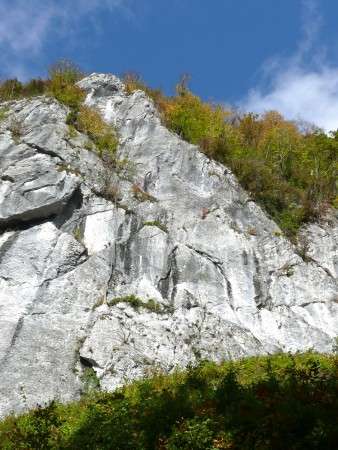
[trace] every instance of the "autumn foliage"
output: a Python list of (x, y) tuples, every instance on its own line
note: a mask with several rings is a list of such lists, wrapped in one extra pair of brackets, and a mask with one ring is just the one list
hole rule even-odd
[(186, 76), (176, 85), (176, 95), (167, 97), (160, 91), (147, 88), (139, 77), (129, 74), (125, 79), (128, 94), (137, 89), (144, 89), (153, 100), (161, 113), (163, 122), (166, 126), (187, 141), (198, 146), (210, 157), (230, 167), (244, 187), (289, 236), (294, 236), (302, 224), (319, 219), (329, 208), (338, 206), (337, 187), (338, 152), (338, 133), (334, 132), (328, 135), (314, 126), (304, 133), (296, 123), (285, 119), (277, 111), (271, 111), (261, 115), (250, 113), (238, 115), (220, 105), (205, 102), (189, 90)]

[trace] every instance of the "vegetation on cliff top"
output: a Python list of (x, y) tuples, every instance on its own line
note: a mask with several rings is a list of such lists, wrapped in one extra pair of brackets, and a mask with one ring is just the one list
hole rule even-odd
[(152, 450), (214, 450), (218, 449), (247, 450), (331, 450), (336, 447), (338, 440), (337, 416), (338, 410), (338, 357), (308, 353), (293, 356), (281, 354), (270, 357), (254, 357), (218, 365), (208, 362), (202, 362), (196, 367), (170, 375), (156, 374), (150, 378), (135, 382), (113, 393), (98, 392), (89, 394), (77, 402), (65, 405), (53, 403), (44, 408), (38, 408), (24, 415), (9, 417), (0, 424), (0, 449), (29, 449)]
[(47, 79), (33, 79), (25, 83), (20, 82), (16, 79), (9, 79), (0, 83), (0, 101), (8, 101), (32, 97), (39, 95), (49, 95), (54, 97), (59, 101), (70, 107), (77, 108), (85, 98), (84, 92), (76, 86), (76, 82), (83, 78), (84, 74), (80, 68), (70, 61), (66, 60), (61, 60), (49, 67)]
[[(186, 76), (177, 84), (175, 96), (166, 96), (161, 90), (149, 88), (136, 74), (128, 74), (123, 77), (127, 93), (131, 94), (137, 89), (142, 89), (151, 97), (160, 112), (164, 124), (188, 142), (198, 145), (210, 157), (230, 167), (242, 185), (252, 196), (290, 237), (295, 236), (300, 226), (305, 223), (317, 220), (324, 215), (329, 207), (338, 207), (337, 186), (338, 154), (338, 129), (329, 136), (321, 130), (313, 127), (301, 132), (297, 124), (283, 118), (278, 112), (271, 111), (261, 116), (252, 113), (237, 115), (221, 106), (203, 101), (189, 90)], [(44, 94), (53, 96), (72, 109), (66, 121), (70, 126), (88, 134), (99, 154), (112, 159), (117, 147), (116, 134), (112, 128), (105, 125), (98, 113), (86, 107), (81, 106), (85, 93), (75, 84), (84, 75), (77, 66), (67, 61), (61, 61), (50, 68), (48, 80), (32, 80), (26, 83), (21, 83), (16, 79), (0, 82), (0, 101), (8, 100)]]
[(26, 83), (21, 83), (17, 79), (7, 80), (0, 84), (0, 101), (6, 101), (42, 95), (53, 97), (70, 109), (67, 119), (67, 123), (70, 128), (70, 135), (76, 135), (76, 130), (86, 134), (89, 139), (87, 148), (96, 151), (100, 157), (109, 162), (114, 161), (115, 154), (118, 144), (117, 135), (113, 127), (105, 122), (97, 111), (83, 104), (85, 97), (85, 92), (77, 86), (77, 82), (85, 76), (80, 68), (70, 61), (66, 60), (60, 60), (49, 68), (48, 75), (48, 79), (44, 80), (40, 79), (33, 79)]
[(124, 79), (128, 94), (140, 88), (151, 97), (161, 114), (163, 122), (166, 126), (190, 143), (198, 145), (210, 157), (230, 167), (242, 185), (252, 196), (271, 216), (289, 236), (294, 236), (302, 224), (319, 219), (330, 206), (338, 207), (337, 186), (338, 154), (338, 130), (329, 136), (319, 129), (314, 127), (301, 131), (295, 123), (284, 119), (278, 112), (271, 111), (261, 116), (252, 113), (237, 115), (220, 105), (205, 102), (189, 90), (185, 76), (176, 87), (176, 95), (167, 97), (160, 90), (149, 88), (136, 74), (127, 74)]

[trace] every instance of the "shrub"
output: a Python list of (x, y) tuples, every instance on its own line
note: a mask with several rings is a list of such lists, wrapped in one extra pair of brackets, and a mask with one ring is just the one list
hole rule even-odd
[(81, 79), (84, 75), (80, 68), (70, 61), (68, 60), (60, 60), (54, 64), (49, 68), (48, 93), (62, 103), (73, 109), (77, 110), (85, 98), (85, 94), (75, 83)]
[(78, 242), (82, 244), (83, 242), (83, 232), (80, 226), (76, 226), (73, 230), (72, 233), (73, 236)]
[(103, 160), (109, 163), (115, 164), (115, 155), (118, 145), (118, 141), (116, 133), (113, 127), (105, 122), (97, 111), (90, 107), (83, 105), (76, 108), (72, 108), (67, 116), (66, 121), (69, 127), (69, 133), (70, 137), (75, 137), (76, 130), (86, 134), (89, 138), (86, 147), (89, 150), (95, 150)]
[(80, 67), (70, 60), (66, 59), (60, 59), (50, 66), (48, 70), (49, 79), (52, 80), (58, 81), (59, 84), (65, 84), (69, 85), (74, 84), (82, 79), (85, 75), (85, 74)]
[(16, 79), (7, 80), (0, 84), (0, 101), (5, 101), (18, 99), (27, 97), (31, 97), (41, 95), (45, 92), (46, 86), (46, 81), (39, 79), (32, 79), (26, 83), (22, 83)]
[(104, 190), (102, 194), (104, 197), (106, 199), (117, 204), (121, 199), (122, 198), (119, 187), (117, 184), (108, 183), (104, 186)]
[(84, 92), (78, 87), (74, 85), (61, 85), (63, 84), (58, 85), (58, 81), (54, 83), (53, 80), (49, 85), (48, 94), (52, 96), (61, 103), (65, 104), (67, 106), (74, 109), (78, 108), (83, 101), (85, 97)]
[(83, 388), (85, 393), (88, 393), (92, 391), (96, 391), (100, 389), (100, 381), (97, 376), (95, 370), (91, 367), (86, 367), (83, 372), (80, 378), (83, 384)]
[(16, 79), (9, 79), (7, 80), (6, 80), (0, 84), (0, 100), (2, 101), (6, 101), (16, 99), (20, 97), (22, 93), (23, 89), (23, 86), (21, 82)]
[(77, 402), (64, 405), (54, 403), (45, 408), (39, 408), (20, 416), (7, 418), (0, 425), (0, 448), (11, 450), (23, 448), (46, 449), (155, 450), (197, 450), (201, 449), (266, 450), (330, 450), (336, 447), (338, 432), (336, 424), (338, 401), (337, 357), (310, 353), (293, 355), (280, 354), (268, 357), (253, 357), (219, 365), (205, 361), (194, 367), (168, 375), (159, 373), (148, 379), (136, 381), (113, 393), (94, 391)]
[(214, 141), (220, 138), (223, 128), (225, 118), (229, 113), (219, 106), (215, 106), (202, 102), (200, 98), (194, 95), (189, 90), (183, 90), (171, 101), (165, 111), (165, 122), (167, 126), (178, 134), (184, 139), (194, 144), (205, 146), (210, 145), (214, 145)]
[(78, 108), (84, 99), (85, 93), (74, 84), (85, 76), (80, 68), (70, 61), (63, 59), (52, 65), (49, 69), (49, 80), (33, 79), (24, 84), (16, 79), (9, 79), (0, 83), (0, 101), (12, 100), (45, 94), (53, 96), (62, 103), (72, 108)]
[(215, 426), (212, 420), (208, 418), (205, 419), (195, 418), (190, 420), (184, 421), (181, 425), (174, 427), (170, 437), (168, 440), (166, 448), (169, 450), (214, 450), (213, 442), (213, 438), (215, 433), (209, 428)]
[(108, 304), (109, 306), (113, 306), (119, 303), (126, 303), (133, 307), (133, 308), (137, 310), (140, 308), (144, 308), (152, 312), (154, 312), (158, 313), (162, 311), (162, 306), (157, 302), (153, 299), (150, 299), (146, 301), (144, 301), (134, 295), (127, 295), (129, 296), (115, 298), (109, 301)]
[(32, 449), (51, 450), (59, 447), (58, 444), (61, 433), (59, 428), (62, 424), (62, 420), (58, 414), (56, 403), (52, 401), (48, 406), (44, 407), (39, 406), (34, 410), (30, 414), (27, 418), (24, 417), (17, 421), (15, 419), (11, 421), (12, 425), (10, 429), (4, 432), (3, 437), (0, 442), (0, 449)]
[(46, 81), (41, 79), (33, 79), (24, 84), (22, 94), (25, 97), (29, 97), (36, 96), (44, 94), (46, 87)]
[(84, 414), (82, 426), (73, 429), (65, 443), (63, 448), (71, 450), (102, 450), (106, 449), (123, 450), (133, 450), (140, 449), (140, 438), (134, 427), (135, 425), (132, 408), (126, 398), (122, 395), (115, 395), (113, 401), (105, 395), (101, 395), (87, 406)]
[(145, 308), (152, 312), (158, 313), (162, 312), (163, 309), (160, 303), (153, 299), (149, 299), (145, 304)]
[[(116, 134), (112, 126), (108, 125), (101, 117), (99, 113), (92, 108), (85, 106), (81, 106), (75, 120), (72, 116), (71, 120), (74, 120), (76, 124), (76, 128), (81, 132), (86, 133), (93, 142), (100, 157), (105, 158), (108, 160), (114, 160), (116, 149), (117, 149), (118, 141)], [(68, 115), (68, 121), (70, 120)]]

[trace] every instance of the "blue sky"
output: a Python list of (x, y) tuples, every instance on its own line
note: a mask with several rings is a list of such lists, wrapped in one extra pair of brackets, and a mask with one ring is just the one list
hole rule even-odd
[(45, 76), (47, 66), (58, 58), (65, 57), (74, 60), (87, 71), (122, 73), (130, 70), (139, 72), (150, 85), (162, 87), (167, 93), (171, 92), (181, 73), (190, 73), (192, 90), (204, 98), (259, 112), (271, 109), (280, 109), (287, 117), (313, 122), (327, 130), (338, 127), (338, 2), (334, 0), (38, 0), (0, 0), (0, 77), (16, 76), (25, 79), (35, 76)]

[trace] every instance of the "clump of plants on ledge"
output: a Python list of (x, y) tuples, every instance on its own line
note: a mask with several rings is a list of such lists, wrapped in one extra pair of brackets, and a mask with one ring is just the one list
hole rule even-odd
[(129, 295), (127, 296), (115, 298), (109, 301), (107, 305), (112, 306), (119, 304), (120, 303), (126, 303), (133, 307), (136, 310), (140, 310), (138, 309), (142, 308), (146, 309), (151, 312), (159, 313), (163, 311), (163, 309), (160, 303), (153, 299), (149, 299), (146, 301), (144, 301), (134, 295)]
[(138, 381), (112, 393), (93, 391), (79, 401), (64, 405), (53, 403), (43, 409), (39, 407), (24, 415), (8, 417), (0, 425), (0, 448), (8, 450), (27, 449), (52, 449), (149, 450), (301, 450), (331, 450), (337, 447), (338, 437), (337, 419), (338, 397), (337, 357), (309, 353), (292, 356), (283, 354), (267, 357), (253, 357), (218, 365), (205, 361), (184, 371), (177, 371), (171, 375), (157, 374), (151, 378)]
[(118, 144), (118, 140), (117, 135), (112, 126), (107, 124), (101, 117), (99, 113), (92, 108), (82, 105), (77, 108), (72, 109), (68, 116), (66, 121), (68, 125), (85, 134), (89, 137), (90, 143), (89, 148), (94, 149), (99, 155), (103, 159), (110, 162), (114, 161), (116, 151)]
[(158, 228), (164, 232), (167, 233), (168, 231), (166, 226), (158, 220), (153, 220), (155, 221), (147, 221), (143, 223), (143, 226), (153, 226)]
[(210, 157), (230, 167), (246, 190), (250, 192), (253, 198), (261, 205), (289, 236), (294, 236), (302, 224), (320, 218), (330, 206), (338, 207), (337, 186), (338, 152), (338, 130), (329, 136), (319, 129), (313, 128), (301, 132), (297, 124), (283, 118), (278, 112), (272, 111), (260, 116), (252, 113), (234, 116), (232, 112), (219, 105), (206, 102), (191, 92), (188, 86), (188, 78), (184, 76), (176, 88), (176, 95), (167, 97), (159, 90), (148, 88), (140, 77), (134, 74), (127, 74), (124, 78), (127, 92), (131, 93), (136, 89), (143, 89), (154, 101), (162, 116), (163, 123), (170, 129), (192, 144), (198, 145)]

